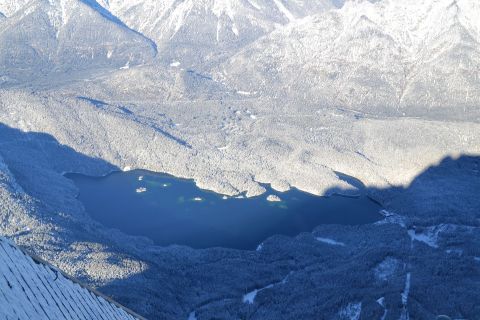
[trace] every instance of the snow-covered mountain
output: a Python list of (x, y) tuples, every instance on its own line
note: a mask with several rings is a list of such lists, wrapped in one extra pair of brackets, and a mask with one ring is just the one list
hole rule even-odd
[(148, 39), (127, 27), (100, 6), (77, 0), (62, 0), (56, 1), (34, 0), (13, 13), (15, 6), (6, 6), (13, 14), (3, 23), (0, 32), (0, 77), (9, 81), (29, 81), (52, 74), (67, 74), (70, 78), (73, 73), (80, 71), (109, 68), (116, 68), (145, 63), (151, 60), (156, 54), (155, 45)]
[[(0, 233), (77, 278), (152, 319), (238, 318), (265, 319), (311, 319), (320, 316), (330, 319), (435, 319), (440, 314), (448, 314), (452, 319), (475, 318), (479, 313), (478, 267), (480, 262), (479, 201), (475, 192), (480, 189), (480, 9), (478, 0), (347, 0), (265, 0), (0, 0)], [(382, 205), (383, 221), (360, 226), (325, 225), (297, 237), (275, 236), (260, 244), (257, 251), (242, 251), (219, 248), (196, 250), (181, 246), (158, 247), (143, 237), (130, 236), (96, 222), (78, 199), (78, 189), (63, 173), (75, 172), (98, 177), (120, 169), (143, 169), (193, 180), (201, 188), (230, 196), (260, 196), (268, 185), (281, 193), (293, 188), (318, 195), (364, 192)], [(0, 240), (0, 269), (13, 284), (0, 275), (0, 293), (15, 303), (7, 304), (0, 297), (0, 319), (6, 309), (9, 316), (30, 299), (42, 307), (55, 308), (51, 298), (46, 299), (40, 294), (17, 290), (38, 273), (27, 273), (27, 281), (14, 280), (11, 272), (43, 269)], [(53, 281), (49, 267), (37, 274), (54, 288), (78, 291), (63, 278)], [(5, 269), (4, 257), (16, 257)], [(40, 318), (28, 313), (26, 318)]]
[[(25, 1), (0, 0), (0, 11), (5, 14), (0, 32), (0, 83), (23, 83), (54, 72), (71, 76), (72, 71), (86, 71), (79, 78), (90, 78), (93, 71), (117, 69), (152, 62), (152, 67), (144, 68), (119, 82), (122, 92), (131, 87), (142, 87), (152, 96), (152, 86), (164, 88), (162, 96), (175, 96), (176, 85), (164, 85), (162, 78), (173, 83), (185, 71), (216, 80), (219, 84), (208, 84), (209, 88), (228, 87), (230, 91), (284, 98), (375, 113), (403, 115), (449, 115), (452, 107), (467, 112), (479, 104), (480, 36), (480, 4), (470, 0), (346, 1), (321, 0), (317, 1), (295, 0), (170, 0), (164, 1), (142, 0), (43, 0)], [(142, 79), (152, 79), (148, 86)], [(153, 61), (157, 49), (159, 58)], [(186, 86), (195, 91), (194, 84)]]
[(160, 1), (152, 0), (104, 0), (99, 2), (129, 26), (154, 40), (158, 44), (160, 55), (168, 62), (179, 62), (187, 66), (199, 66), (225, 56), (266, 34), (273, 31), (276, 27), (313, 13), (322, 12), (335, 7), (331, 0), (261, 0), (187, 0), (183, 1), (173, 0)]
[(30, 0), (0, 0), (0, 12), (4, 14), (6, 16), (10, 16), (12, 15), (26, 5)]
[(386, 0), (372, 3), (368, 1), (349, 1), (340, 9), (308, 17), (290, 24), (255, 42), (220, 67), (221, 78), (232, 84), (237, 90), (248, 91), (272, 92), (276, 95), (295, 97), (332, 106), (340, 106), (369, 111), (407, 113), (413, 109), (427, 109), (437, 107), (473, 108), (480, 103), (480, 83), (479, 79), (480, 61), (480, 6), (478, 2), (466, 0), (410, 0), (404, 1)]

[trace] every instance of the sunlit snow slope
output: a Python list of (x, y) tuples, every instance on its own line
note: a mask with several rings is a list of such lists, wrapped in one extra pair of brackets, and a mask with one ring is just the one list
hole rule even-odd
[[(474, 318), (479, 314), (478, 270), (479, 265), (478, 196), (480, 141), (480, 9), (479, 0), (350, 0), (344, 4), (338, 0), (83, 0), (0, 0), (0, 233), (72, 275), (151, 319), (223, 318), (279, 319), (340, 318), (382, 319), (433, 319), (444, 313), (453, 319)], [(320, 226), (311, 234), (266, 239), (255, 252), (215, 248), (198, 251), (178, 246), (159, 248), (147, 239), (128, 236), (93, 221), (77, 198), (79, 189), (63, 175), (68, 171), (99, 177), (126, 168), (156, 171), (194, 180), (199, 187), (229, 196), (267, 197), (265, 185), (282, 192), (293, 188), (319, 195), (359, 193), (358, 185), (385, 208), (385, 221), (360, 227)]]
[(222, 78), (238, 90), (247, 91), (257, 91), (319, 103), (382, 114), (407, 114), (424, 115), (428, 112), (439, 112), (445, 115), (454, 112), (463, 114), (476, 109), (480, 102), (480, 18), (480, 6), (477, 1), (461, 0), (457, 1), (447, 0), (409, 0), (405, 1), (385, 0), (372, 3), (368, 1), (349, 1), (340, 9), (308, 17), (279, 29), (254, 43), (231, 59), (220, 68)]
[(150, 40), (131, 30), (110, 14), (99, 6), (93, 7), (84, 1), (74, 0), (49, 1), (43, 0), (34, 0), (23, 6), (21, 10), (15, 11), (2, 25), (0, 32), (0, 77), (14, 83), (30, 81), (47, 76), (54, 78), (65, 76), (70, 80), (75, 73), (82, 71), (87, 72), (85, 76), (100, 69), (127, 67), (148, 62), (155, 56), (156, 52), (155, 46)]
[(170, 0), (163, 1), (147, 0), (104, 0), (99, 2), (132, 28), (155, 40), (165, 61), (178, 62), (188, 66), (197, 65), (221, 58), (272, 31), (278, 26), (313, 13), (321, 12), (335, 7), (330, 0), (311, 1), (299, 0), (188, 0), (184, 1)]

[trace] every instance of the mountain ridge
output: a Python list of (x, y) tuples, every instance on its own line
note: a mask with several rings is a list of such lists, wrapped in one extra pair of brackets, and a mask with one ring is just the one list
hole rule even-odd
[[(333, 106), (339, 105), (357, 109), (378, 110), (386, 106), (392, 111), (400, 115), (412, 108), (448, 108), (459, 104), (472, 110), (480, 101), (470, 94), (470, 100), (465, 101), (466, 92), (480, 92), (474, 71), (480, 68), (480, 59), (477, 32), (480, 28), (478, 23), (466, 27), (464, 21), (474, 21), (470, 18), (480, 13), (480, 9), (466, 1), (456, 2), (460, 9), (452, 11), (450, 0), (433, 2), (429, 0), (408, 2), (400, 4), (389, 0), (372, 3), (367, 1), (348, 2), (340, 9), (309, 17), (279, 29), (243, 49), (214, 72), (217, 80), (232, 84), (233, 88), (244, 91), (254, 91), (257, 87), (263, 92), (273, 92), (278, 95), (287, 94), (302, 99), (298, 92), (310, 99)], [(456, 45), (463, 45), (467, 39), (467, 50), (455, 50)], [(460, 64), (470, 68), (456, 68)], [(309, 85), (298, 87), (302, 82)], [(238, 66), (247, 66), (246, 71)], [(435, 83), (445, 82), (443, 86)]]
[[(23, 0), (0, 0), (0, 11), (7, 13), (0, 26), (0, 232), (69, 274), (152, 319), (239, 318), (266, 319), (303, 319), (323, 317), (330, 319), (430, 319), (444, 313), (452, 318), (471, 318), (480, 313), (478, 284), (480, 260), (479, 203), (476, 193), (480, 188), (480, 53), (480, 4), (474, 0), (353, 0), (348, 2), (303, 0), (97, 0), (36, 0), (22, 5)], [(262, 242), (254, 252), (219, 248), (196, 250), (181, 246), (158, 247), (148, 238), (129, 235), (109, 228), (94, 220), (77, 196), (79, 191), (65, 172), (96, 176), (132, 169), (142, 169), (191, 180), (200, 188), (235, 198), (260, 196), (267, 202), (269, 187), (281, 193), (294, 188), (317, 196), (364, 193), (382, 205), (382, 221), (361, 226), (323, 225), (295, 237), (275, 236)], [(0, 289), (10, 290), (0, 275)], [(137, 187), (129, 187), (135, 197)]]
[(118, 0), (102, 1), (103, 6), (109, 10), (132, 28), (144, 34), (156, 42), (166, 63), (174, 62), (178, 60), (185, 66), (200, 66), (208, 61), (202, 57), (222, 59), (222, 55), (245, 45), (274, 30), (276, 26), (288, 23), (293, 16), (305, 16), (309, 10), (316, 11), (322, 11), (335, 8), (331, 1), (325, 0), (313, 2), (303, 1), (268, 0), (262, 3), (252, 0), (206, 0), (196, 1), (192, 0), (182, 1), (170, 0), (162, 3), (150, 0), (138, 0), (134, 1)]
[(0, 63), (3, 67), (4, 76), (22, 82), (26, 82), (53, 74), (59, 74), (68, 77), (76, 72), (89, 69), (114, 68), (146, 63), (155, 57), (156, 51), (154, 44), (144, 37), (120, 24), (115, 23), (104, 14), (94, 9), (83, 1), (73, 0), (50, 1), (44, 0), (34, 0), (5, 20), (3, 24), (4, 28), (0, 32)]

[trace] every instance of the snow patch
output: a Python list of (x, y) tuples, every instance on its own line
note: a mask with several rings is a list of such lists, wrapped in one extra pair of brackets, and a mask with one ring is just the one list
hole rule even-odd
[(277, 285), (283, 285), (287, 283), (288, 279), (291, 275), (294, 272), (290, 272), (282, 281), (270, 284), (262, 288), (256, 289), (244, 295), (242, 299), (243, 303), (253, 304), (256, 296), (260, 292), (264, 290), (272, 288)]
[(410, 237), (412, 242), (412, 246), (413, 246), (413, 242), (416, 241), (422, 242), (433, 248), (438, 248), (438, 239), (439, 233), (446, 230), (447, 229), (447, 225), (437, 225), (439, 226), (434, 226), (426, 228), (427, 229), (422, 230), (422, 232), (418, 232), (417, 233), (415, 229), (410, 229), (408, 230), (408, 234)]
[(431, 233), (416, 233), (415, 230), (411, 229), (409, 230), (408, 231), (408, 235), (410, 236), (413, 246), (413, 241), (417, 241), (422, 242), (433, 248), (438, 248), (438, 245), (436, 244), (436, 240)]
[(136, 189), (136, 193), (143, 193), (147, 191), (147, 188), (143, 187), (138, 188)]
[(178, 61), (175, 61), (171, 63), (170, 66), (173, 67), (178, 67), (182, 64)]
[(388, 257), (385, 259), (374, 268), (374, 274), (376, 279), (380, 281), (386, 281), (395, 273), (398, 268), (400, 264), (400, 261), (396, 259), (391, 257)]
[(328, 238), (316, 237), (315, 239), (318, 241), (331, 245), (340, 246), (345, 246), (345, 243), (341, 242)]
[(244, 295), (242, 300), (243, 302), (244, 303), (253, 304), (256, 296), (258, 292), (258, 290), (256, 289)]
[(362, 308), (362, 304), (361, 302), (359, 303), (351, 303), (349, 304), (345, 307), (340, 310), (339, 315), (340, 319), (357, 320), (361, 319), (360, 318)]
[(380, 306), (385, 307), (385, 299), (386, 298), (382, 297), (380, 298), (376, 301)]
[(296, 20), (294, 16), (284, 5), (281, 1), (282, 0), (274, 0), (275, 3), (278, 8), (287, 18), (290, 22)]
[(445, 252), (448, 254), (454, 254), (452, 255), (462, 256), (463, 252), (463, 250), (461, 249), (447, 249)]
[(388, 313), (388, 310), (386, 308), (385, 299), (386, 298), (382, 297), (380, 298), (376, 301), (380, 306), (384, 308), (384, 313), (380, 319), (381, 320), (385, 320)]
[(233, 24), (231, 29), (234, 34), (238, 37), (239, 35), (239, 31), (236, 25), (234, 24)]
[(405, 285), (404, 289), (401, 295), (403, 308), (402, 313), (400, 319), (403, 320), (407, 320), (409, 319), (408, 308), (407, 309), (408, 303), (408, 299), (410, 290), (411, 282), (411, 274), (409, 271), (406, 276)]
[(249, 4), (250, 3), (255, 9), (260, 10), (261, 10), (261, 8), (259, 4), (254, 0), (247, 0)]
[(128, 61), (124, 66), (119, 69), (121, 70), (125, 70), (130, 68), (130, 61)]
[(216, 39), (217, 43), (220, 42), (220, 38), (221, 26), (220, 19), (218, 22), (217, 20), (216, 35)]
[(411, 281), (411, 272), (407, 273), (406, 278), (404, 290), (402, 294), (402, 302), (405, 306), (408, 302), (408, 298), (410, 289)]

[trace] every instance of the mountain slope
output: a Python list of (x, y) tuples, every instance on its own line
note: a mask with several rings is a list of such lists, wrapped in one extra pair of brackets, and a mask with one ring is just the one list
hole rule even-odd
[(8, 17), (12, 15), (26, 5), (30, 0), (0, 0), (0, 10), (4, 15)]
[(158, 45), (160, 53), (164, 60), (169, 63), (178, 61), (187, 66), (197, 66), (209, 61), (225, 56), (266, 34), (274, 30), (276, 26), (285, 24), (299, 17), (303, 17), (314, 12), (321, 12), (334, 7), (330, 0), (313, 1), (273, 0), (262, 1), (252, 0), (188, 0), (184, 1), (172, 0), (163, 1), (147, 0), (103, 0), (101, 3), (130, 27), (153, 39)]
[(442, 114), (452, 108), (474, 109), (480, 103), (478, 73), (480, 69), (479, 20), (474, 17), (480, 16), (479, 5), (470, 1), (432, 0), (415, 1), (411, 0), (401, 2), (385, 0), (378, 2), (347, 2), (343, 8), (306, 18), (278, 30), (254, 43), (233, 57), (219, 69), (218, 77), (238, 90), (247, 91), (273, 92), (276, 96), (289, 96), (324, 104), (374, 112), (403, 114), (424, 112), (431, 108)]
[(113, 68), (146, 63), (154, 57), (156, 52), (154, 44), (149, 40), (126, 27), (105, 12), (100, 12), (83, 1), (73, 0), (63, 0), (55, 1), (37, 0), (31, 2), (4, 21), (3, 28), (0, 32), (0, 68), (3, 72), (0, 76), (7, 77), (11, 81), (26, 81), (54, 74), (72, 77), (74, 73), (81, 71)]

